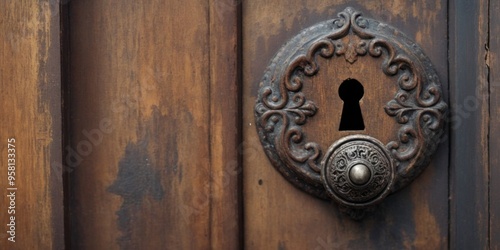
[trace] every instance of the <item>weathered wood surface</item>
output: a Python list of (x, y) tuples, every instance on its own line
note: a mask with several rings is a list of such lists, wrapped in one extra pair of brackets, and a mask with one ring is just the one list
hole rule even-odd
[(240, 15), (240, 0), (209, 0), (210, 30), (209, 38), (210, 48), (210, 61), (208, 66), (210, 70), (210, 155), (211, 204), (210, 211), (211, 249), (234, 249), (242, 247), (242, 227), (243, 219), (241, 190), (242, 192), (241, 177), (242, 170), (240, 149), (241, 135), (241, 59)]
[(496, 13), (500, 13), (500, 2), (496, 1), (490, 0), (489, 13), (489, 37), (488, 45), (489, 52), (485, 62), (487, 64), (489, 72), (489, 102), (490, 106), (489, 113), (490, 118), (489, 125), (490, 129), (489, 134), (489, 149), (490, 183), (489, 199), (490, 229), (489, 235), (490, 241), (490, 249), (500, 249), (500, 35), (500, 16)]
[[(488, 26), (488, 1), (450, 1), (450, 93), (451, 113), (450, 120), (451, 124), (450, 165), (450, 249), (488, 249), (489, 245), (488, 233), (489, 201), (494, 197), (488, 197), (489, 167), (488, 134), (489, 106), (487, 54)], [(499, 153), (490, 151), (496, 155)]]
[[(243, 1), (243, 88), (244, 182), (244, 239), (246, 249), (401, 249), (406, 248), (429, 249), (444, 249), (448, 244), (448, 139), (442, 143), (428, 168), (410, 186), (387, 198), (375, 211), (360, 222), (353, 221), (348, 216), (341, 214), (335, 206), (315, 198), (293, 187), (273, 168), (260, 146), (254, 123), (253, 109), (260, 81), (267, 64), (281, 46), (300, 31), (320, 21), (335, 18), (337, 13), (350, 6), (362, 11), (365, 16), (383, 21), (399, 29), (419, 44), (430, 58), (437, 70), (447, 99), (448, 80), (447, 27), (447, 1), (339, 1), (331, 2), (323, 1), (312, 4), (308, 1), (271, 1)], [(357, 64), (350, 65), (334, 59), (321, 67), (329, 76), (319, 74), (311, 86), (304, 86), (304, 92), (312, 96), (318, 107), (324, 111), (323, 116), (319, 113), (304, 128), (309, 136), (321, 144), (322, 148), (328, 147), (341, 133), (337, 132), (339, 116), (339, 101), (331, 98), (338, 98), (337, 88)], [(363, 110), (364, 120), (368, 130), (386, 140), (392, 135), (384, 125), (391, 122), (379, 119), (386, 115), (382, 110), (379, 115), (367, 108)], [(377, 88), (378, 81), (383, 80), (383, 76), (375, 70), (366, 69), (365, 73), (353, 76), (365, 86), (365, 97), (371, 94), (391, 90)], [(384, 98), (381, 94), (374, 94), (366, 102)], [(376, 65), (367, 58), (363, 62), (366, 67)], [(338, 68), (333, 69), (334, 63)]]
[[(60, 42), (59, 1), (0, 1), (0, 53), (3, 57), (0, 67), (2, 110), (0, 172), (7, 173), (7, 138), (16, 138), (16, 243), (9, 243), (6, 230), (0, 232), (0, 249), (64, 249), (64, 242), (71, 249), (282, 249), (500, 249), (500, 155), (500, 102), (498, 68), (500, 20), (496, 14), (500, 8), (498, 1), (444, 1), (321, 1), (313, 4), (304, 0), (284, 1), (190, 0), (177, 3), (155, 0), (146, 2), (81, 0), (63, 1), (66, 18), (62, 46)], [(361, 222), (357, 222), (338, 211), (336, 206), (317, 199), (293, 187), (270, 164), (261, 147), (255, 128), (253, 110), (259, 82), (268, 62), (282, 45), (301, 30), (323, 20), (330, 19), (350, 4), (367, 16), (387, 23), (401, 30), (420, 45), (436, 67), (446, 99), (451, 102), (450, 130), (424, 173), (408, 187), (389, 197)], [(337, 92), (339, 84), (351, 75), (355, 66), (363, 65), (363, 73), (354, 77), (365, 86), (365, 97), (361, 105), (367, 133), (385, 141), (393, 137), (391, 119), (372, 111), (380, 99), (395, 90), (388, 88), (381, 89), (375, 84), (387, 80), (377, 69), (377, 59), (362, 58), (353, 66), (342, 60), (324, 61), (322, 72), (303, 90), (322, 110), (304, 128), (306, 134), (326, 148), (334, 141), (350, 132), (338, 132), (341, 104)], [(63, 172), (67, 175), (67, 226), (63, 229)], [(61, 102), (60, 47), (63, 51), (63, 98)], [(2, 187), (7, 193), (6, 175), (0, 175)], [(9, 198), (4, 194), (0, 204), (8, 204)], [(1, 223), (8, 224), (7, 216), (0, 216)], [(66, 137), (66, 146), (61, 140), (63, 131)], [(245, 40), (240, 44), (240, 30)], [(62, 104), (67, 112), (61, 116)], [(5, 205), (0, 213), (8, 213)]]
[[(0, 126), (0, 187), (1, 191), (0, 208), (0, 249), (63, 249), (64, 244), (63, 217), (63, 197), (61, 165), (61, 120), (59, 18), (59, 10), (57, 1), (0, 1), (0, 56), (0, 77), (1, 103), (0, 114), (2, 118)], [(8, 172), (8, 158), (15, 158), (15, 182), (13, 187), (7, 182)], [(11, 235), (7, 232), (10, 228), (10, 216), (15, 216), (15, 243), (8, 240)], [(9, 138), (14, 138), (15, 152), (7, 150)], [(15, 206), (11, 204), (10, 192), (15, 192)], [(13, 191), (7, 190), (10, 186), (18, 189)], [(15, 207), (15, 214), (8, 212)], [(8, 153), (16, 153), (9, 157)]]
[[(230, 1), (213, 1), (191, 0), (179, 2), (165, 1), (71, 1), (70, 6), (70, 80), (71, 148), (81, 148), (80, 161), (72, 161), (69, 175), (71, 203), (71, 246), (77, 249), (238, 249), (240, 242), (240, 228), (238, 152), (238, 80), (237, 5)], [(81, 147), (86, 143), (91, 143), (88, 151)]]

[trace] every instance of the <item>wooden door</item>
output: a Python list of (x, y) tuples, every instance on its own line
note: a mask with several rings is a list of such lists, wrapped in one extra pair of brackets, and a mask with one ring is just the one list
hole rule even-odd
[[(183, 1), (78, 0), (0, 1), (0, 54), (4, 58), (0, 67), (3, 124), (1, 130), (0, 176), (4, 195), (0, 203), (0, 222), (5, 225), (11, 222), (9, 212), (10, 192), (16, 191), (16, 242), (11, 242), (10, 225), (0, 232), (0, 249), (496, 249), (500, 248), (498, 144), (500, 106), (498, 90), (498, 64), (500, 19), (495, 14), (500, 8), (497, 0), (478, 0), (366, 1), (362, 0), (294, 1), (187, 0)], [(353, 220), (332, 203), (314, 197), (293, 186), (273, 166), (265, 154), (256, 129), (254, 109), (261, 79), (268, 64), (280, 47), (302, 30), (319, 22), (332, 19), (349, 5), (367, 16), (388, 24), (403, 32), (421, 47), (436, 69), (450, 112), (444, 137), (426, 170), (408, 186), (389, 196), (361, 220)], [(352, 71), (348, 63), (337, 69), (332, 62), (324, 64), (329, 73), (321, 76), (305, 91), (326, 111), (304, 126), (308, 135), (326, 149), (336, 139), (339, 115), (337, 87)], [(368, 92), (376, 91), (375, 62), (361, 58), (357, 65), (366, 65), (366, 74), (356, 76)], [(16, 190), (8, 190), (9, 161), (12, 145), (16, 147)], [(364, 108), (363, 113), (366, 125), (379, 118), (373, 108)], [(388, 127), (368, 125), (367, 131), (374, 131), (385, 139), (390, 133)]]

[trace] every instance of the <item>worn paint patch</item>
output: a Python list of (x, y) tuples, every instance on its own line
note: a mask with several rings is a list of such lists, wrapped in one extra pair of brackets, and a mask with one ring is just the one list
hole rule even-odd
[(159, 171), (155, 171), (151, 163), (151, 158), (148, 154), (147, 147), (149, 143), (148, 135), (143, 140), (136, 143), (129, 143), (126, 147), (125, 154), (119, 163), (119, 169), (117, 177), (113, 184), (108, 189), (109, 192), (119, 195), (123, 198), (123, 202), (120, 208), (117, 212), (118, 220), (118, 227), (122, 234), (118, 241), (121, 246), (126, 246), (130, 240), (133, 226), (133, 215), (140, 207), (147, 194), (156, 200), (161, 200), (165, 193), (161, 184)]

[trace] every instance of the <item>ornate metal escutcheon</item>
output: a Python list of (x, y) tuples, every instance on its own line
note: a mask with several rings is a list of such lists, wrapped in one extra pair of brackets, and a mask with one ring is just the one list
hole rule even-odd
[[(361, 218), (364, 212), (380, 202), (388, 195), (397, 191), (408, 184), (419, 175), (428, 164), (443, 134), (447, 106), (442, 97), (439, 79), (430, 61), (424, 54), (421, 48), (402, 33), (389, 25), (365, 17), (360, 13), (349, 7), (338, 14), (338, 18), (320, 23), (304, 30), (283, 46), (271, 61), (263, 77), (255, 107), (255, 115), (259, 137), (266, 153), (275, 168), (289, 181), (297, 187), (319, 198), (335, 201), (342, 209), (354, 218)], [(325, 152), (318, 143), (310, 141), (302, 128), (316, 114), (323, 110), (313, 100), (308, 98), (302, 90), (309, 80), (317, 76), (322, 62), (336, 58), (343, 59), (355, 68), (359, 57), (371, 57), (378, 60), (381, 72), (392, 79), (392, 83), (379, 83), (396, 85), (396, 92), (385, 100), (380, 110), (370, 110), (393, 118), (398, 128), (394, 133), (393, 140), (383, 142), (366, 133), (354, 131), (333, 142)]]

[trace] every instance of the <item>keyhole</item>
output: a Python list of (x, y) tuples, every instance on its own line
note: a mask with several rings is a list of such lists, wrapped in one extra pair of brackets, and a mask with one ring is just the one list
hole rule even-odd
[(353, 130), (364, 130), (365, 127), (359, 102), (364, 94), (364, 89), (362, 85), (358, 81), (354, 79), (349, 78), (342, 82), (339, 88), (339, 96), (344, 102), (340, 124), (339, 131)]

